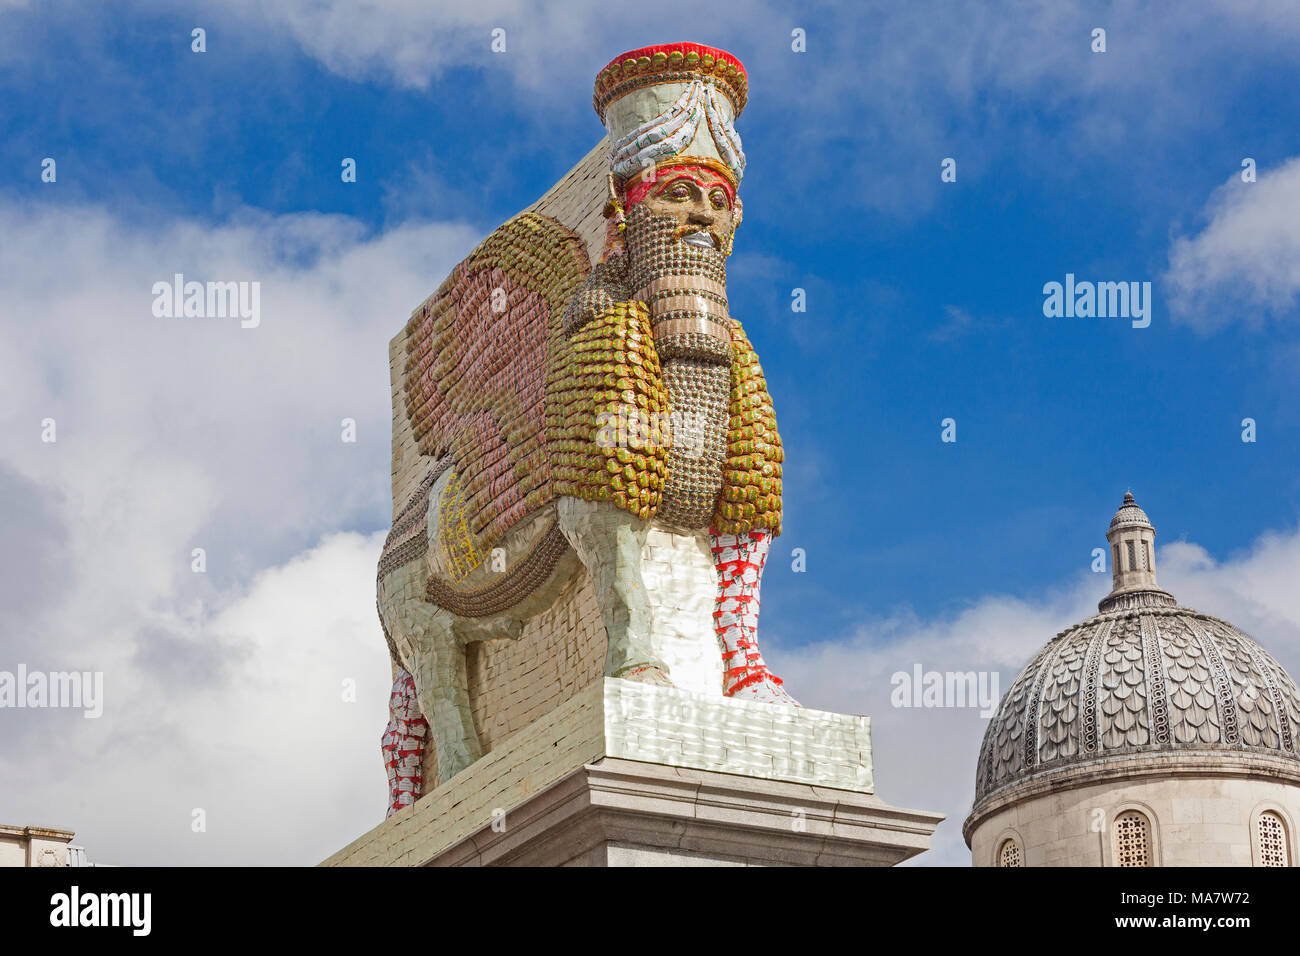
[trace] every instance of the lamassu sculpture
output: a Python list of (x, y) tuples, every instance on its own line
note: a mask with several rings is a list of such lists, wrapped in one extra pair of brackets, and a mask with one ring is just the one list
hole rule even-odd
[(715, 565), (714, 627), (724, 664), (722, 694), (785, 705), (797, 704), (763, 662), (756, 636), (761, 576), (772, 538), (780, 532), (783, 451), (763, 373), (741, 325), (728, 311), (726, 263), (743, 209), (737, 193), (746, 162), (733, 122), (747, 101), (747, 74), (735, 56), (698, 44), (678, 43), (632, 51), (612, 61), (596, 79), (594, 102), (610, 141), (603, 254), (593, 269), (583, 237), (557, 219), (532, 210), (496, 229), (413, 315), (407, 326), (395, 433), (414, 438), (424, 470), (416, 491), (399, 508), (378, 569), (378, 605), (397, 675), (386, 747), (394, 811), (419, 796), (418, 757), (427, 727), (436, 751), (438, 780), (444, 782), (482, 755), (467, 693), (466, 647), (477, 641), (518, 637), (526, 621), (546, 608), (566, 580), (586, 569), (608, 638), (605, 675), (670, 686), (673, 674), (648, 638), (652, 599), (642, 579), (642, 549), (652, 526), (695, 536)]

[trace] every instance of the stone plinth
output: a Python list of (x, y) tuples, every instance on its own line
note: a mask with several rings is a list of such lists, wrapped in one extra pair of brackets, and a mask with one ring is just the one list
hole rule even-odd
[(427, 862), (433, 866), (889, 866), (925, 851), (941, 815), (894, 809), (871, 794), (607, 757), (576, 771), (509, 813), (495, 826), (487, 825)]
[(873, 795), (869, 718), (782, 707), (606, 678), (595, 683), (507, 739), (472, 766), (323, 862), (329, 865), (892, 865), (925, 850), (942, 815), (892, 808)]

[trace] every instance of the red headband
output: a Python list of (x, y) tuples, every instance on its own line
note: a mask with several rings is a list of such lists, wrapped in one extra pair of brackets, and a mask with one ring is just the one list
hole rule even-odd
[(656, 169), (653, 175), (632, 183), (626, 187), (626, 205), (630, 207), (642, 201), (653, 188), (666, 180), (682, 177), (688, 178), (702, 189), (707, 189), (720, 185), (727, 193), (729, 204), (735, 204), (735, 190), (730, 181), (707, 165), (685, 161), (667, 164)]

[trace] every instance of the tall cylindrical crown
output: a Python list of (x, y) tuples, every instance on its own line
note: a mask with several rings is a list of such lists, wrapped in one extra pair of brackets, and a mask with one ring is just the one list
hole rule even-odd
[(607, 129), (611, 144), (610, 169), (621, 184), (648, 174), (669, 162), (687, 162), (714, 168), (737, 187), (744, 170), (745, 158), (734, 123), (748, 101), (747, 71), (737, 57), (717, 48), (683, 42), (640, 48), (617, 56), (598, 75), (594, 84), (593, 105)]
[(708, 79), (726, 94), (732, 105), (733, 116), (738, 116), (743, 111), (748, 95), (748, 80), (746, 70), (738, 58), (724, 50), (695, 43), (681, 42), (646, 47), (628, 51), (614, 58), (596, 77), (592, 104), (602, 121), (607, 123), (607, 109), (611, 103), (635, 90), (667, 83), (688, 82), (693, 79)]

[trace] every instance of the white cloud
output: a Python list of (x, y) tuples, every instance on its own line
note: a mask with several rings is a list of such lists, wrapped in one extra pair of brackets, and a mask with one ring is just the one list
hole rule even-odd
[[(389, 513), (390, 416), (387, 341), (479, 236), (459, 224), (410, 223), (373, 236), (343, 216), (242, 214), (222, 226), (180, 221), (131, 226), (96, 206), (44, 208), (0, 204), (0, 231), (24, 240), (7, 245), (0, 269), (5, 298), (0, 317), (1, 526), (17, 532), (6, 540), (6, 597), (32, 594), (20, 615), (0, 606), (0, 668), (100, 670), (105, 674), (106, 710), (98, 721), (56, 711), (0, 711), (0, 777), (25, 783), (6, 792), (5, 816), (80, 830), (93, 858), (111, 862), (313, 862), (383, 813), (384, 780), (376, 748), (386, 701), (387, 657), (374, 609), (373, 581), (381, 539), (336, 532), (383, 527)], [(262, 288), (262, 324), (243, 330), (237, 319), (155, 318), (152, 285), (178, 272), (197, 280), (259, 281)], [(190, 808), (209, 810), (209, 838), (189, 838)], [(342, 677), (357, 678), (361, 704), (343, 706), (338, 699)], [(191, 549), (207, 550), (207, 574), (191, 572)], [(340, 441), (340, 420), (357, 420), (357, 443)], [(41, 421), (57, 422), (57, 442), (41, 442)], [(301, 803), (290, 824), (282, 811)]]
[[(164, 589), (181, 567), (187, 574), (189, 546), (206, 546), (214, 573), (261, 568), (266, 558), (294, 553), (322, 533), (362, 519), (375, 523), (386, 514), (388, 489), (374, 466), (388, 461), (390, 429), (387, 341), (478, 237), (475, 229), (455, 224), (410, 224), (370, 237), (351, 219), (308, 214), (274, 217), (251, 213), (220, 227), (180, 221), (147, 229), (127, 226), (96, 206), (41, 210), (2, 206), (0, 228), (25, 238), (0, 263), (7, 333), (0, 342), (0, 424), (12, 438), (2, 454), (10, 469), (65, 493), (80, 552), (104, 561), (124, 559), (134, 579), (168, 569), (157, 585)], [(261, 325), (243, 330), (236, 319), (155, 318), (151, 286), (177, 273), (189, 279), (249, 281), (261, 284)], [(159, 525), (180, 533), (166, 537), (166, 548), (185, 545), (182, 553), (151, 552)], [(39, 423), (47, 417), (57, 420), (58, 443), (42, 444)], [(357, 444), (339, 440), (344, 417), (358, 421)]]
[[(937, 197), (939, 157), (957, 155), (963, 183), (995, 176), (1007, 152), (1050, 155), (1061, 151), (1126, 152), (1130, 166), (1143, 163), (1150, 144), (1177, 140), (1235, 106), (1234, 92), (1208, 64), (1288, 52), (1300, 19), (1286, 4), (1258, 0), (1248, 12), (1229, 2), (1180, 9), (1174, 19), (1156, 3), (1113, 4), (1101, 14), (1089, 4), (1042, 0), (952, 0), (939, 17), (921, 5), (839, 6), (794, 14), (785, 6), (766, 0), (701, 5), (693, 0), (663, 0), (648, 19), (643, 3), (569, 0), (557, 6), (513, 0), (429, 3), (421, 0), (282, 0), (273, 5), (237, 0), (222, 7), (233, 35), (250, 32), (292, 42), (327, 69), (345, 78), (436, 91), (451, 68), (476, 71), (472, 84), (490, 84), (518, 103), (503, 104), (503, 112), (524, 104), (540, 118), (588, 113), (590, 83), (608, 59), (626, 50), (680, 38), (724, 46), (750, 68), (754, 102), (779, 129), (787, 150), (766, 149), (766, 161), (806, 179), (854, 183), (840, 198), (909, 218), (928, 209)], [(1013, 120), (1026, 107), (1060, 119), (1046, 128)], [(1106, 54), (1091, 53), (1091, 30), (1104, 23), (1109, 38)], [(792, 52), (791, 30), (807, 30), (807, 53)], [(491, 53), (492, 29), (506, 30), (506, 53)], [(847, 161), (842, 147), (847, 138), (855, 147)], [(664, 31), (663, 23), (689, 23)]]
[[(23, 822), (75, 828), (92, 861), (122, 865), (314, 864), (382, 819), (387, 793), (378, 747), (386, 716), (389, 669), (374, 609), (373, 577), (383, 535), (338, 534), (282, 566), (263, 571), (220, 611), (183, 607), (180, 599), (132, 633), (96, 637), (111, 661), (99, 664), (104, 672), (104, 714), (97, 721), (58, 711), (0, 711), (10, 740), (0, 758), (0, 771), (7, 781), (5, 813)], [(191, 830), (196, 808), (205, 814), (206, 832)], [(355, 703), (344, 700), (344, 680), (355, 681)], [(221, 673), (203, 673), (188, 663), (210, 664)]]
[[(649, 41), (628, 40), (628, 25), (622, 17), (612, 16), (609, 3), (598, 0), (567, 0), (562, 12), (523, 0), (479, 0), (473, 3), (430, 3), (425, 0), (294, 0), (268, 5), (252, 0), (236, 0), (224, 6), (245, 21), (260, 21), (269, 29), (283, 31), (331, 72), (356, 80), (376, 79), (409, 88), (426, 89), (448, 69), (467, 66), (506, 71), (525, 89), (537, 91), (589, 69), (589, 65), (573, 55), (577, 46), (593, 51), (596, 59)], [(505, 30), (505, 52), (495, 54), (491, 48), (495, 28)], [(710, 15), (696, 6), (694, 11), (707, 21)]]
[[(907, 219), (926, 213), (939, 195), (939, 158), (958, 158), (961, 182), (998, 188), (1009, 157), (1052, 184), (1063, 174), (1053, 155), (1121, 156), (1135, 183), (1167, 161), (1168, 151), (1230, 113), (1244, 96), (1256, 95), (1261, 72), (1290, 54), (1300, 15), (1284, 2), (1189, 4), (1173, 17), (1155, 3), (1115, 4), (1100, 13), (1090, 4), (1042, 0), (951, 0), (940, 17), (920, 5), (824, 6), (797, 14), (771, 0), (702, 5), (692, 0), (664, 0), (648, 18), (643, 3), (582, 0), (540, 5), (518, 0), (431, 2), (424, 0), (228, 0), (195, 10), (174, 0), (132, 0), (151, 23), (172, 20), (183, 5), (185, 24), (197, 16), (208, 25), (210, 57), (227, 51), (297, 67), (297, 52), (347, 80), (422, 92), (433, 105), (440, 97), (491, 94), (500, 106), (482, 113), (509, 163), (529, 162), (557, 146), (549, 139), (557, 128), (585, 128), (583, 148), (598, 137), (589, 95), (596, 70), (622, 51), (681, 37), (721, 45), (742, 58), (751, 71), (752, 107), (740, 130), (745, 137), (763, 130), (752, 156), (752, 174), (832, 184), (838, 203), (879, 209)], [(0, 34), (8, 59), (35, 66), (58, 30), (18, 11)], [(80, 18), (69, 26), (99, 69), (130, 76), (130, 67), (99, 40), (114, 33)], [(1106, 54), (1091, 53), (1091, 31), (1102, 21), (1109, 34)], [(807, 53), (791, 51), (791, 30), (807, 29)], [(491, 52), (492, 30), (506, 30), (506, 53)], [(1228, 68), (1244, 60), (1262, 64), (1254, 74)], [(1048, 114), (1051, 123), (1025, 123), (1026, 115)], [(195, 128), (188, 140), (202, 144), (206, 130)]]
[[(811, 89), (769, 84), (768, 95), (817, 97), (827, 92), (865, 94), (900, 105), (889, 93), (920, 84), (969, 103), (992, 86), (1060, 99), (1075, 90), (1150, 88), (1152, 80), (1185, 59), (1191, 47), (1216, 50), (1244, 36), (1265, 44), (1300, 32), (1300, 13), (1286, 0), (1255, 0), (1247, 11), (1239, 0), (1221, 0), (1197, 9), (1180, 10), (1174, 23), (1157, 4), (1130, 4), (1107, 11), (1101, 19), (1091, 5), (1050, 0), (954, 0), (940, 18), (923, 9), (890, 7), (860, 12), (844, 5), (831, 17), (791, 17), (783, 6), (763, 0), (746, 0), (714, 8), (686, 0), (664, 0), (648, 20), (640, 3), (603, 0), (566, 0), (557, 7), (510, 0), (429, 4), (423, 0), (285, 0), (270, 6), (250, 0), (232, 0), (221, 8), (286, 34), (329, 70), (350, 78), (377, 78), (403, 86), (425, 88), (449, 68), (467, 66), (506, 70), (524, 88), (542, 91), (576, 75), (588, 82), (607, 59), (625, 50), (681, 38), (716, 44), (734, 51), (777, 52), (794, 65), (802, 59), (791, 51), (791, 29), (806, 29), (808, 59), (843, 62), (848, 69), (819, 71), (819, 85)], [(1108, 33), (1108, 60), (1091, 54), (1091, 31), (1103, 21)], [(506, 30), (506, 52), (491, 53), (492, 30)], [(664, 33), (661, 23), (689, 22), (686, 32)], [(143, 0), (163, 9), (175, 6), (173, 0)], [(1172, 92), (1177, 85), (1166, 76), (1160, 92)]]
[(1202, 329), (1212, 329), (1234, 321), (1258, 322), (1264, 312), (1280, 313), (1294, 308), (1300, 289), (1300, 156), (1270, 170), (1261, 169), (1255, 183), (1244, 183), (1236, 173), (1213, 193), (1202, 214), (1208, 223), (1196, 236), (1175, 238), (1170, 253), (1170, 266), (1164, 278), (1172, 294), (1171, 305), (1174, 316)]

